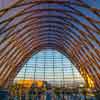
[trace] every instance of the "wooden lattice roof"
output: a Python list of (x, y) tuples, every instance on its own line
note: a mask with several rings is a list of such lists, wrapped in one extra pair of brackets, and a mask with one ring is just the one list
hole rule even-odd
[(59, 50), (63, 53), (67, 54), (71, 59), (71, 60), (77, 67), (84, 78), (87, 79), (87, 74), (94, 81), (96, 88), (100, 89), (100, 9), (97, 7), (93, 5), (93, 1), (95, 3), (99, 0), (95, 1), (91, 0), (92, 4), (88, 2), (88, 0), (0, 0), (0, 85), (5, 85), (9, 79), (10, 78), (14, 78), (15, 75), (17, 70), (27, 59), (27, 57), (29, 57), (34, 53), (40, 51), (41, 49), (48, 48), (52, 48), (58, 50)]

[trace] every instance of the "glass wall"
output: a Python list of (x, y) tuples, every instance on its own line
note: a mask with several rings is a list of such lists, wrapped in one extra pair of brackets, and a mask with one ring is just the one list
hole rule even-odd
[(16, 82), (20, 80), (38, 80), (45, 81), (52, 85), (52, 86), (63, 87), (78, 87), (83, 85), (83, 87), (85, 83), (83, 78), (82, 78), (80, 74), (76, 68), (71, 62), (68, 58), (59, 52), (55, 50), (49, 49), (45, 49), (34, 55), (22, 66), (22, 68), (14, 80), (14, 82)]

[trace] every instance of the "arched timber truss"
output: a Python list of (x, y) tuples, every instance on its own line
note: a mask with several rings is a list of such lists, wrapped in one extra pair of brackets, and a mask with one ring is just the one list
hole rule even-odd
[(45, 48), (52, 48), (58, 50), (63, 53), (69, 56), (71, 61), (75, 64), (77, 68), (86, 81), (87, 81), (87, 76), (88, 76), (93, 80), (96, 89), (100, 89), (100, 9), (88, 4), (89, 3), (84, 0), (0, 0), (0, 5), (1, 3), (0, 10), (0, 85), (2, 86), (6, 86), (8, 81), (9, 81), (9, 77), (13, 79), (16, 75), (17, 74), (16, 70), (21, 68), (20, 67), (27, 59), (29, 57), (34, 53), (35, 53)]

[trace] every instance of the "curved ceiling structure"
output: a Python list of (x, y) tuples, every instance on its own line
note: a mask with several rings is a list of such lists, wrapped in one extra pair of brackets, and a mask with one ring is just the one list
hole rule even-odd
[[(20, 67), (32, 54), (37, 52), (45, 48), (52, 48), (58, 50), (63, 53), (69, 56), (71, 61), (74, 63), (86, 81), (89, 76), (94, 82), (95, 86), (95, 88), (100, 89), (100, 11), (99, 7), (96, 6), (88, 2), (88, 0), (12, 0), (0, 0), (0, 12), (0, 85), (4, 87), (9, 79), (10, 78), (14, 78), (16, 74), (16, 69), (20, 68)], [(98, 3), (99, 0), (97, 0), (98, 1), (94, 3)]]

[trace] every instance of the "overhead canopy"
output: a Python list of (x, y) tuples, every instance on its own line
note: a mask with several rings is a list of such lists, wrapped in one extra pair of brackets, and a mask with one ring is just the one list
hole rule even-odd
[(87, 80), (87, 76), (89, 76), (94, 82), (97, 89), (100, 89), (100, 10), (98, 4), (100, 5), (100, 1), (99, 0), (93, 1), (95, 0), (0, 0), (0, 85), (4, 87), (9, 79), (10, 78), (14, 78), (17, 72), (17, 70), (32, 54), (37, 52), (45, 48), (50, 48), (58, 50), (63, 53), (69, 56), (71, 61), (76, 65), (83, 77)]

